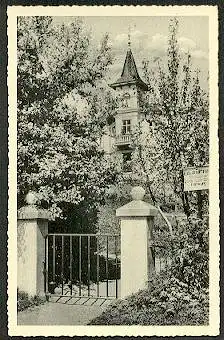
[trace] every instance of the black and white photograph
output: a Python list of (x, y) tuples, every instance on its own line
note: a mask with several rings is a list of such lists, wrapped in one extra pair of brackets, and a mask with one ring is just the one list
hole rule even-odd
[(9, 52), (8, 75), (9, 101), (9, 236), (8, 302), (9, 334), (25, 336), (70, 335), (131, 335), (136, 336), (219, 335), (219, 270), (218, 129), (218, 25), (216, 6), (136, 6), (12, 7), (8, 7), (8, 28)]

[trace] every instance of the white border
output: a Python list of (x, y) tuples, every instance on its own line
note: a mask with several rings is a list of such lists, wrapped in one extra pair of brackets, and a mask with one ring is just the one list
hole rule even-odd
[[(66, 6), (50, 7), (36, 6), (30, 7), (16, 6), (8, 7), (8, 47), (9, 55), (8, 78), (9, 100), (9, 207), (8, 218), (9, 222), (8, 231), (8, 302), (9, 336), (85, 336), (113, 336), (117, 335), (124, 336), (180, 336), (189, 335), (193, 336), (210, 335), (214, 336), (219, 334), (219, 199), (219, 174), (218, 151), (218, 21), (217, 6)], [(210, 307), (209, 326), (75, 326), (17, 326), (17, 320), (16, 300), (17, 254), (16, 234), (17, 216), (16, 193), (17, 182), (16, 165), (17, 130), (16, 115), (17, 110), (16, 94), (16, 57), (17, 53), (16, 46), (16, 24), (17, 16), (33, 16), (31, 15), (52, 16), (209, 16), (209, 69), (210, 77), (209, 81), (210, 97), (210, 160), (209, 177), (210, 189), (209, 196), (210, 206), (209, 210), (210, 222)]]

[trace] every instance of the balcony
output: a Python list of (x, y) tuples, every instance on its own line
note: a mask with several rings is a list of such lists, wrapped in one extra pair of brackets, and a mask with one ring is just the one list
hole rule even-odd
[(131, 143), (131, 134), (123, 134), (125, 135), (120, 135), (116, 136), (115, 144), (118, 146), (123, 145), (127, 145)]

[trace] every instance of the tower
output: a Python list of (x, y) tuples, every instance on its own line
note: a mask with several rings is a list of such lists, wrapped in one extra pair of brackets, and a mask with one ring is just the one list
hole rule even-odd
[(114, 89), (117, 93), (118, 107), (115, 114), (115, 145), (118, 153), (122, 153), (123, 157), (123, 166), (125, 171), (130, 171), (128, 163), (131, 159), (131, 154), (132, 150), (130, 146), (131, 144), (131, 134), (134, 128), (142, 116), (142, 102), (145, 91), (148, 91), (148, 87), (142, 80), (139, 75), (133, 55), (131, 49), (129, 39), (128, 48), (121, 76), (115, 83), (110, 84), (110, 87)]

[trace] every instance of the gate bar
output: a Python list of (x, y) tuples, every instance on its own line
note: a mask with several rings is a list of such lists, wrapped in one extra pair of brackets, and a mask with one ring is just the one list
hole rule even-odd
[(117, 249), (117, 236), (115, 236), (115, 258), (116, 256), (115, 262), (116, 272), (115, 270), (116, 280), (115, 287), (116, 291), (115, 295), (116, 293), (116, 299), (118, 296), (118, 281), (117, 277), (118, 273), (118, 264)]
[(81, 276), (82, 272), (81, 271), (82, 255), (81, 251), (82, 245), (81, 235), (79, 235), (79, 294), (81, 297), (81, 278), (82, 280)]
[(46, 250), (47, 248), (46, 255), (46, 278), (47, 288), (46, 292), (48, 293), (49, 292), (48, 288), (49, 290), (48, 283), (48, 279), (49, 265), (48, 260), (49, 262), (48, 255), (48, 236), (46, 239)]
[(109, 277), (108, 272), (108, 236), (106, 236), (106, 295), (108, 298), (108, 275)]
[(97, 242), (97, 297), (99, 297), (99, 239), (98, 237), (96, 238)]
[(55, 256), (56, 258), (55, 249), (55, 235), (53, 235), (53, 280), (55, 283)]
[(88, 236), (88, 240), (87, 238), (88, 242), (87, 244), (88, 258), (88, 296), (90, 296), (90, 236)]
[(72, 294), (72, 262), (73, 258), (72, 249), (72, 236), (70, 236), (70, 280), (71, 288), (70, 286), (71, 292), (71, 296)]
[(48, 236), (46, 236), (45, 239), (45, 294), (48, 294)]
[(62, 252), (61, 267), (61, 271), (62, 287), (62, 294), (63, 296), (64, 282), (64, 235), (62, 235), (62, 241), (61, 239), (62, 248)]

